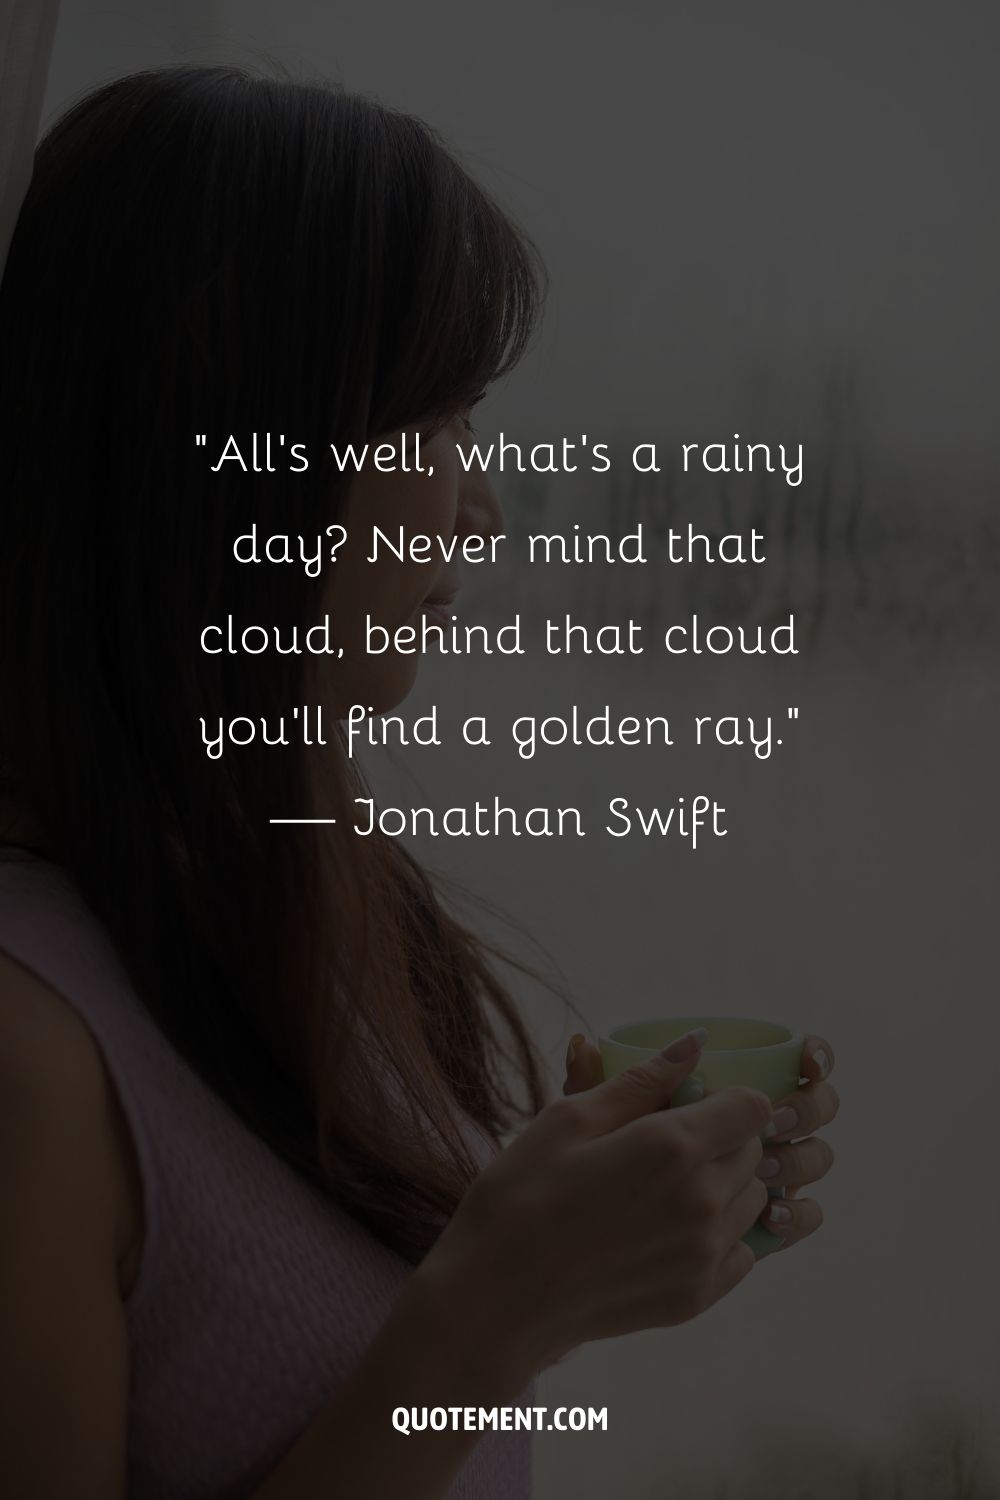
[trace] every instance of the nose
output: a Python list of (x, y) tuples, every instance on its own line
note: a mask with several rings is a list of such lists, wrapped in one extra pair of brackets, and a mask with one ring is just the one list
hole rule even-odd
[(467, 475), (461, 491), (456, 519), (456, 536), (461, 540), (470, 537), (482, 537), (488, 540), (502, 534), (505, 520), (502, 506), (487, 473)]

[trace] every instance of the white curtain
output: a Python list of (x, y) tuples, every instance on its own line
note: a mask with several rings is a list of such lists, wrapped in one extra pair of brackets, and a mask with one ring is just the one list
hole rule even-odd
[(30, 178), (58, 12), (59, 0), (0, 0), (0, 275), (5, 263), (9, 244)]

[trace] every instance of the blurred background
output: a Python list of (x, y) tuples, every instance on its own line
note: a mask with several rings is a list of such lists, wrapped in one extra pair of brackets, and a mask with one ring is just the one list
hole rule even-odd
[[(708, 1011), (764, 1015), (828, 1035), (838, 1053), (837, 1169), (821, 1190), (828, 1221), (816, 1241), (761, 1266), (737, 1294), (691, 1327), (585, 1348), (545, 1377), (540, 1401), (609, 1408), (609, 1432), (537, 1439), (537, 1497), (833, 1497), (981, 1500), (999, 1495), (993, 1433), (1000, 1381), (996, 944), (997, 936), (998, 396), (1000, 205), (995, 185), (1000, 13), (992, 3), (664, 3), (340, 4), (314, 0), (64, 2), (46, 114), (51, 117), (84, 88), (143, 65), (224, 60), (334, 79), (427, 118), (530, 231), (553, 284), (545, 325), (530, 358), (476, 419), (486, 441), (502, 429), (530, 441), (587, 435), (626, 455), (635, 440), (804, 442), (805, 483), (629, 475), (500, 481), (512, 535), (561, 524), (610, 531), (696, 522), (709, 531), (764, 529), (769, 563), (762, 569), (504, 569), (468, 580), (469, 621), (572, 612), (577, 620), (669, 623), (696, 610), (716, 621), (755, 623), (796, 612), (804, 650), (793, 660), (634, 659), (427, 660), (411, 708), (498, 715), (613, 707), (622, 713), (801, 712), (784, 745), (765, 763), (746, 750), (550, 750), (523, 764), (503, 742), (481, 754), (449, 748), (372, 756), (370, 770), (382, 800), (444, 805), (483, 796), (602, 809), (614, 794), (647, 804), (707, 790), (729, 808), (729, 838), (699, 850), (643, 839), (429, 841), (420, 854), (514, 921), (513, 931), (486, 914), (515, 954), (558, 970), (589, 1032), (645, 1014)], [(566, 1040), (582, 1023), (541, 987), (517, 981), (558, 1087)]]

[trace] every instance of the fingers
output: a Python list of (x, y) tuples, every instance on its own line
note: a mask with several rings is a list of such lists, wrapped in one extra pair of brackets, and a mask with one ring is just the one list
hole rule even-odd
[(788, 1196), (784, 1199), (771, 1201), (760, 1222), (782, 1242), (780, 1248), (784, 1250), (806, 1238), (817, 1230), (823, 1222), (823, 1214), (820, 1204), (814, 1200)]
[(785, 1146), (768, 1144), (756, 1169), (756, 1175), (769, 1189), (791, 1185), (805, 1185), (817, 1182), (827, 1175), (834, 1163), (834, 1153), (829, 1144), (821, 1138), (816, 1137)]
[(771, 1118), (772, 1107), (766, 1095), (756, 1090), (743, 1087), (729, 1087), (708, 1095), (703, 1099), (674, 1112), (674, 1119), (691, 1132), (703, 1155), (708, 1158), (727, 1156), (763, 1133)]
[(767, 1138), (778, 1140), (809, 1136), (833, 1121), (839, 1109), (839, 1097), (833, 1086), (826, 1082), (807, 1084), (774, 1105), (773, 1117), (773, 1134)]
[[(580, 1099), (581, 1116), (595, 1133), (607, 1133), (667, 1107), (673, 1094), (697, 1064), (707, 1033), (700, 1030), (685, 1035), (674, 1042), (664, 1051), (630, 1068), (586, 1092)], [(558, 1112), (562, 1107), (557, 1100), (549, 1109)]]
[(570, 1095), (585, 1092), (604, 1081), (603, 1065), (599, 1048), (591, 1042), (582, 1034), (577, 1033), (571, 1038), (566, 1059), (566, 1077), (563, 1088), (563, 1094)]
[(733, 1242), (739, 1241), (758, 1220), (769, 1206), (768, 1192), (763, 1183), (751, 1177), (749, 1181), (745, 1181), (740, 1190), (727, 1209), (724, 1218), (726, 1241)]
[(764, 1183), (757, 1176), (757, 1170), (761, 1161), (764, 1149), (760, 1137), (755, 1135), (752, 1139), (746, 1142), (735, 1151), (719, 1158), (710, 1165), (720, 1174), (726, 1199), (731, 1202), (736, 1200), (748, 1185), (756, 1181), (764, 1188)]
[(835, 1056), (830, 1043), (817, 1035), (807, 1035), (804, 1042), (801, 1067), (803, 1076), (811, 1082), (821, 1082), (827, 1078), (835, 1066)]

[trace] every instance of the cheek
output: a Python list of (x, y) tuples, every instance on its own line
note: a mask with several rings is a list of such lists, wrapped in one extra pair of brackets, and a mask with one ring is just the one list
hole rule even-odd
[[(458, 508), (458, 479), (454, 452), (444, 453), (443, 460), (425, 458), (425, 463), (433, 463), (433, 475), (379, 476), (360, 486), (349, 504), (344, 522), (349, 538), (338, 554), (332, 594), (335, 600), (371, 600), (370, 610), (373, 614), (375, 601), (395, 598), (400, 606), (410, 599), (421, 599), (446, 564), (435, 541), (438, 536), (449, 542), (455, 531)], [(432, 545), (418, 552), (427, 561), (414, 561), (408, 547), (418, 537), (430, 537)], [(403, 559), (395, 555), (403, 548)]]
[[(377, 561), (364, 561), (363, 572), (371, 616), (387, 624), (405, 622), (417, 611), (450, 565), (438, 540), (447, 545), (454, 535), (457, 515), (457, 489), (446, 477), (439, 483), (436, 470), (434, 476), (413, 487), (410, 493), (375, 522), (386, 540), (367, 547), (367, 557), (377, 552)], [(416, 558), (410, 550), (417, 539)], [(365, 533), (370, 540), (373, 534), (369, 526)], [(395, 554), (401, 549), (404, 555), (401, 561)]]
[[(433, 589), (435, 582), (449, 566), (436, 539), (451, 542), (457, 523), (459, 487), (456, 456), (451, 442), (446, 447), (437, 438), (422, 461), (433, 466), (433, 474), (408, 476), (405, 481), (386, 486), (377, 503), (368, 510), (361, 531), (366, 543), (361, 550), (366, 558), (372, 554), (373, 527), (377, 527), (398, 551), (402, 532), (404, 558), (400, 561), (386, 545), (379, 545), (377, 561), (362, 563), (371, 604), (368, 612), (387, 623), (394, 617), (400, 622), (410, 617)], [(419, 555), (428, 561), (414, 561), (408, 549), (416, 537), (430, 538), (430, 549), (422, 545)]]
[[(450, 542), (456, 527), (459, 483), (454, 445), (443, 448), (423, 460), (434, 467), (433, 475), (379, 476), (359, 487), (349, 504), (344, 522), (349, 538), (338, 553), (325, 606), (330, 615), (333, 640), (344, 649), (344, 660), (329, 663), (329, 681), (340, 713), (353, 703), (362, 703), (382, 713), (401, 701), (413, 686), (422, 658), (416, 654), (397, 655), (393, 650), (370, 656), (366, 653), (366, 618), (392, 632), (402, 625), (417, 624), (420, 607), (448, 566), (435, 543), (437, 535)], [(374, 551), (373, 530), (376, 526), (398, 551), (401, 527), (405, 544), (420, 534), (432, 539), (430, 562), (399, 561), (385, 545), (378, 545), (376, 562), (368, 561)]]
[(405, 514), (399, 516), (399, 522), (414, 532), (451, 538), (455, 528), (458, 508), (460, 484), (460, 468), (456, 445), (452, 436), (441, 434), (431, 442), (422, 457), (425, 467), (432, 468), (434, 473), (417, 477), (406, 500)]

